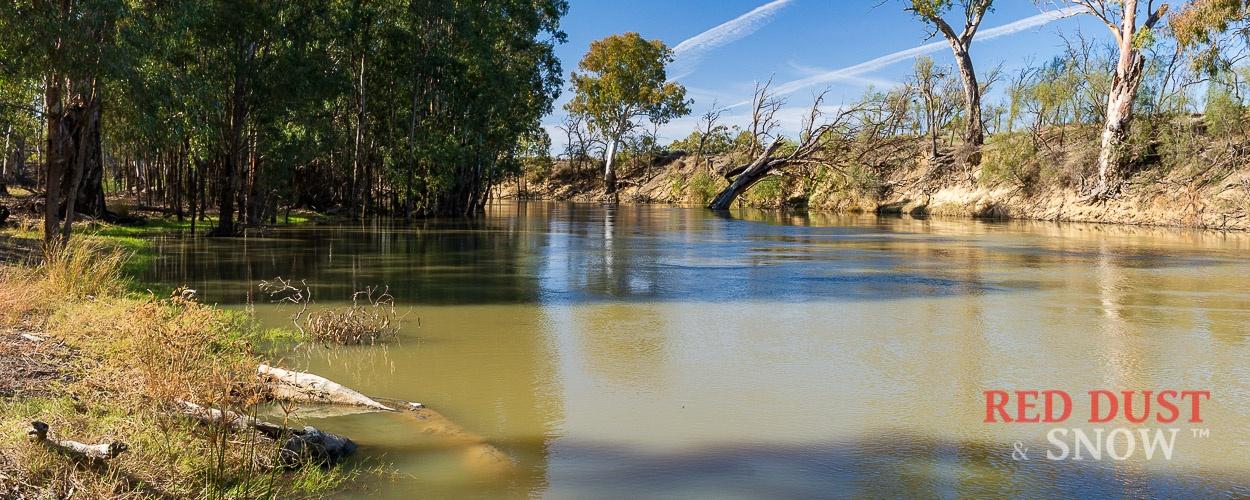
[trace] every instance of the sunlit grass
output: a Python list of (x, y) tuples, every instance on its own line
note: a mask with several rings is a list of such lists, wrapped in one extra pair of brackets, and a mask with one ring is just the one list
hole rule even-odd
[[(258, 344), (280, 341), (292, 332), (261, 329), (248, 314), (208, 306), (177, 293), (167, 297), (129, 291), (123, 271), (129, 252), (103, 238), (80, 237), (50, 250), (38, 265), (0, 267), (0, 328), (36, 332), (51, 342), (63, 343), (75, 355), (57, 367), (70, 377), (47, 388), (51, 396), (6, 401), (0, 405), (0, 470), (26, 484), (39, 486), (45, 496), (95, 498), (164, 496), (206, 498), (283, 498), (315, 495), (334, 489), (355, 473), (340, 467), (325, 469), (312, 464), (292, 471), (272, 467), (276, 444), (248, 433), (198, 425), (170, 410), (174, 401), (185, 400), (246, 412), (264, 397), (253, 374), (260, 360)], [(25, 430), (33, 420), (47, 421), (56, 435), (86, 442), (121, 441), (131, 448), (108, 464), (106, 469), (88, 468), (26, 441)]]

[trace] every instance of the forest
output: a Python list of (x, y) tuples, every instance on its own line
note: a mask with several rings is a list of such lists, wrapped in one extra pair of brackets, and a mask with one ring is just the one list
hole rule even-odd
[[(750, 101), (748, 124), (724, 125), (725, 104), (694, 102), (665, 74), (673, 49), (632, 32), (596, 41), (568, 80), (574, 96), (566, 105), (557, 148), (541, 125), (566, 82), (554, 49), (566, 39), (559, 24), (569, 6), (562, 0), (515, 0), (488, 2), (323, 0), (293, 3), (252, 0), (149, 2), (126, 0), (20, 1), (0, 6), (0, 127), (3, 146), (0, 195), (12, 184), (39, 195), (17, 209), (42, 214), (44, 238), (67, 237), (75, 217), (124, 223), (127, 214), (111, 212), (105, 194), (130, 194), (133, 208), (155, 210), (210, 235), (232, 235), (300, 208), (344, 217), (462, 215), (479, 212), (504, 181), (572, 185), (588, 166), (599, 173), (600, 199), (616, 201), (618, 165), (625, 163), (635, 177), (626, 186), (654, 181), (655, 166), (678, 157), (709, 168), (669, 173), (674, 199), (724, 208), (761, 181), (754, 205), (784, 205), (787, 198), (836, 209), (847, 197), (880, 198), (902, 171), (1036, 192), (1039, 186), (1061, 187), (1094, 202), (1116, 198), (1134, 174), (1162, 164), (1155, 174), (1194, 169), (1182, 182), (1217, 183), (1243, 162), (1241, 151), (1217, 146), (1242, 137), (1247, 87), (1244, 68), (1247, 8), (1238, 0), (1199, 0), (1173, 8), (1156, 2), (1081, 0), (1037, 4), (1091, 17), (1108, 28), (1113, 43), (1101, 43), (1081, 32), (1060, 34), (1064, 55), (1015, 70), (976, 66), (971, 49), (992, 0), (912, 0), (897, 3), (951, 48), (952, 67), (919, 56), (910, 79), (897, 88), (870, 88), (858, 102), (831, 103), (816, 92), (800, 131), (784, 131), (777, 113), (799, 102), (762, 77)], [(703, 111), (696, 131), (665, 145), (657, 130), (698, 107)]]
[(484, 205), (495, 182), (517, 169), (526, 145), (542, 143), (539, 118), (549, 112), (562, 84), (561, 68), (552, 48), (565, 38), (558, 25), (568, 6), (563, 0), (506, 0), (486, 2), (323, 0), (292, 2), (242, 0), (153, 2), (125, 0), (21, 0), (0, 5), (0, 119), (4, 148), (0, 192), (13, 183), (44, 194), (45, 235), (68, 234), (75, 215), (116, 221), (105, 202), (105, 193), (140, 193), (139, 202), (193, 222), (213, 213), (211, 234), (230, 235), (296, 207), (360, 217), (366, 214), (415, 215), (474, 213)]
[[(991, 17), (1007, 0), (768, 1), (734, 18), (726, 5), (692, 1), (707, 19), (610, 19), (623, 8), (647, 14), (689, 7), (664, 0), (628, 2), (541, 0), (7, 0), (0, 10), (0, 498), (555, 498), (928, 497), (1233, 496), (1250, 484), (1244, 449), (1244, 402), (1250, 347), (1250, 259), (1250, 0), (1021, 0)], [(1124, 425), (1136, 425), (1130, 392), (1203, 392), (1210, 422), (1183, 432), (1176, 462), (1026, 460), (1042, 441), (983, 420), (989, 393), (1027, 392), (1030, 379), (1072, 395), (1124, 389)], [(716, 35), (773, 37), (764, 64), (784, 64), (785, 35), (853, 37), (855, 33), (811, 33), (812, 17), (891, 13), (873, 42), (915, 47), (884, 55), (834, 45), (806, 55), (821, 62), (834, 55), (909, 67), (893, 80), (862, 78), (839, 96), (839, 80), (746, 74), (718, 89), (699, 89), (681, 68), (681, 46)], [(1022, 51), (1044, 36), (1060, 49), (1044, 59), (990, 57), (984, 42), (1034, 18), (1037, 32), (1015, 39)], [(649, 33), (682, 22), (696, 35), (674, 45)], [(1078, 29), (1044, 31), (1037, 27), (1069, 17)], [(724, 62), (752, 52), (723, 51)]]

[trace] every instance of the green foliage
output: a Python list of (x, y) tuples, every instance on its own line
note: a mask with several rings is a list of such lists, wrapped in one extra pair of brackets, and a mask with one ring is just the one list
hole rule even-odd
[(701, 205), (706, 204), (712, 200), (721, 188), (718, 178), (704, 170), (700, 169), (693, 174), (687, 187), (687, 200)]
[(753, 187), (742, 196), (753, 206), (774, 207), (779, 207), (785, 202), (786, 194), (785, 184), (780, 176), (768, 176), (763, 179), (759, 180)]
[(991, 137), (986, 146), (981, 166), (982, 172), (980, 179), (983, 184), (993, 185), (999, 183), (1006, 183), (1022, 189), (1031, 189), (1037, 182), (1040, 170), (1037, 160), (1038, 152), (1034, 144), (1026, 134), (998, 134)]
[(1226, 137), (1243, 130), (1243, 120), (1246, 114), (1246, 105), (1235, 96), (1230, 86), (1221, 82), (1211, 82), (1207, 88), (1207, 96), (1203, 119), (1210, 134), (1221, 137)]
[(592, 43), (589, 50), (579, 64), (580, 71), (572, 74), (574, 97), (566, 106), (568, 112), (586, 116), (592, 129), (613, 141), (617, 141), (636, 126), (636, 120), (645, 117), (658, 125), (689, 113), (690, 101), (686, 100), (684, 86), (667, 81), (665, 65), (673, 60), (672, 51), (658, 40), (645, 40), (639, 34), (630, 32), (622, 35), (613, 35)]
[(731, 152), (734, 148), (734, 137), (737, 127), (731, 128), (724, 125), (716, 125), (706, 136), (702, 130), (695, 130), (685, 138), (674, 141), (669, 145), (670, 149), (681, 150), (693, 155), (698, 149), (702, 140), (702, 153), (706, 156), (725, 154)]

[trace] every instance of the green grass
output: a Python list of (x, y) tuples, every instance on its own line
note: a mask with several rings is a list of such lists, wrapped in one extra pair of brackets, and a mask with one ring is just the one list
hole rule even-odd
[[(0, 466), (12, 477), (43, 490), (39, 497), (81, 496), (87, 498), (170, 496), (197, 498), (274, 498), (309, 497), (331, 491), (358, 474), (349, 468), (308, 466), (290, 471), (259, 465), (272, 462), (276, 446), (253, 435), (198, 425), (168, 410), (174, 401), (186, 400), (248, 412), (264, 393), (253, 384), (262, 346), (295, 339), (295, 332), (261, 328), (250, 315), (183, 299), (176, 294), (167, 298), (129, 291), (131, 281), (123, 272), (127, 251), (102, 237), (72, 239), (65, 247), (49, 253), (37, 267), (0, 267), (0, 327), (38, 332), (66, 345), (73, 354), (56, 367), (71, 376), (68, 382), (51, 382), (50, 396), (5, 400), (0, 405)], [(101, 470), (79, 467), (70, 460), (26, 441), (25, 430), (32, 420), (46, 421), (57, 436), (92, 443), (117, 439), (131, 448)]]

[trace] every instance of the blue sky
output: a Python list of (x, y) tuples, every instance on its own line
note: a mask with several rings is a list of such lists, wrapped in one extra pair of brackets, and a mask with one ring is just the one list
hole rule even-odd
[[(569, 42), (557, 48), (567, 79), (593, 40), (633, 30), (650, 39), (658, 38), (673, 48), (690, 39), (670, 72), (694, 100), (691, 116), (674, 121), (660, 130), (665, 141), (683, 137), (695, 128), (696, 118), (716, 100), (723, 106), (749, 100), (754, 83), (773, 77), (776, 87), (792, 83), (788, 112), (781, 113), (785, 130), (796, 130), (804, 107), (810, 103), (813, 93), (830, 86), (827, 102), (832, 105), (853, 101), (870, 86), (890, 86), (905, 79), (914, 61), (914, 51), (881, 62), (879, 58), (943, 40), (927, 38), (927, 27), (903, 9), (904, 0), (731, 0), (703, 1), (681, 0), (571, 0), (569, 12), (562, 24)], [(979, 74), (1001, 63), (1008, 72), (1027, 64), (1044, 61), (1062, 53), (1061, 33), (1078, 33), (1103, 43), (1111, 37), (1106, 27), (1086, 14), (1052, 20), (1034, 17), (1070, 4), (1061, 1), (1038, 4), (1030, 0), (999, 0), (985, 19), (971, 51)], [(544, 119), (556, 150), (562, 148), (565, 138), (553, 127), (560, 122), (570, 91), (566, 89), (558, 102), (556, 111)], [(954, 64), (948, 47), (943, 46), (929, 54), (939, 64)], [(727, 111), (723, 120), (729, 124), (743, 124), (745, 109)], [(1016, 28), (1000, 29), (997, 36), (982, 37), (991, 29), (1013, 23)], [(842, 70), (840, 79), (822, 78), (817, 75)], [(712, 29), (745, 15), (742, 21), (720, 30)], [(806, 77), (813, 85), (799, 87)]]

